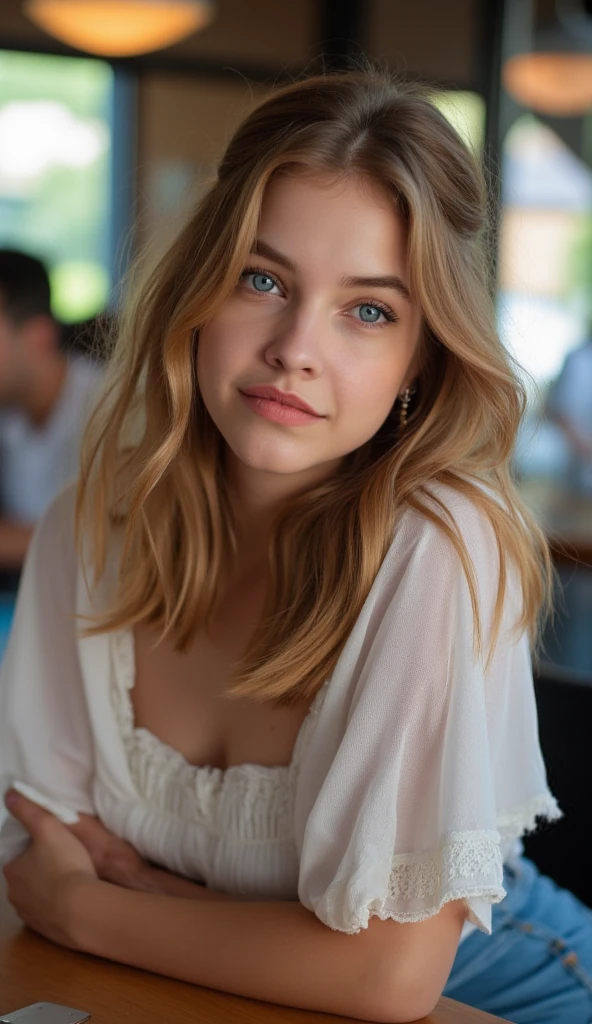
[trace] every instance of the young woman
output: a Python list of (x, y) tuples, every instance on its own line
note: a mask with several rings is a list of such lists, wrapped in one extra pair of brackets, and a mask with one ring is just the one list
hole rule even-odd
[(25, 922), (57, 943), (239, 995), (375, 1021), (412, 1021), (430, 1011), (442, 992), (520, 1022), (586, 1024), (592, 1019), (592, 914), (520, 856), (520, 835), (561, 813), (548, 789), (538, 741), (529, 647), (550, 574), (544, 540), (513, 489), (507, 465), (524, 400), (508, 356), (496, 336), (486, 270), (483, 182), (475, 161), (446, 121), (424, 97), (373, 73), (355, 73), (305, 81), (274, 93), (239, 128), (193, 218), (131, 305), (111, 359), (109, 386), (90, 426), (79, 490), (62, 494), (39, 527), (27, 562), (1, 684), (0, 755), (7, 779), (40, 790), (67, 824), (11, 789), (2, 841), (9, 897)]

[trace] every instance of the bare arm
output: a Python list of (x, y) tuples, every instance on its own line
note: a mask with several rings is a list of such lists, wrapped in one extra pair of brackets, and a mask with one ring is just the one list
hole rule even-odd
[(34, 531), (34, 527), (6, 519), (0, 519), (0, 568), (15, 569), (22, 566), (30, 541)]
[[(84, 845), (100, 878), (111, 883), (106, 895), (115, 902), (101, 922), (111, 922), (113, 913), (124, 920), (129, 931), (120, 950), (114, 946), (110, 932), (101, 935), (101, 928), (82, 938), (82, 948), (101, 955), (216, 988), (258, 998), (377, 1020), (412, 1020), (424, 1015), (441, 994), (450, 966), (438, 985), (437, 964), (434, 990), (422, 975), (414, 981), (411, 968), (407, 968), (406, 979), (410, 994), (407, 1014), (407, 992), (396, 990), (395, 963), (404, 964), (404, 954), (421, 933), (422, 948), (417, 947), (417, 955), (425, 956), (429, 940), (437, 944), (435, 961), (443, 959), (444, 970), (456, 921), (461, 927), (465, 909), (451, 905), (430, 921), (419, 926), (372, 919), (368, 930), (352, 936), (330, 930), (298, 902), (245, 903), (237, 896), (212, 890), (144, 862), (132, 845), (109, 832), (97, 817), (81, 814), (79, 823), (68, 828)], [(195, 952), (194, 940), (186, 938), (190, 930), (214, 938), (218, 945), (208, 954), (209, 961), (190, 955), (185, 971), (186, 943)], [(224, 909), (229, 918), (196, 919), (187, 903), (194, 900), (231, 904)], [(127, 912), (125, 899), (116, 909), (121, 888), (166, 897), (163, 904), (132, 904)], [(162, 923), (167, 920), (171, 935), (182, 935), (178, 950), (170, 948)], [(147, 946), (138, 947), (144, 913), (150, 934)], [(385, 984), (387, 996), (386, 1016), (382, 1015), (381, 984)], [(170, 909), (171, 896), (186, 905), (182, 910)], [(270, 993), (270, 972), (278, 992)], [(386, 957), (384, 980), (379, 968)], [(392, 1018), (393, 1008), (404, 1015)], [(332, 979), (334, 990), (327, 986), (327, 979)], [(254, 969), (249, 958), (256, 956)], [(235, 949), (230, 949), (227, 932)], [(228, 950), (227, 964), (222, 950)]]
[(209, 888), (203, 884), (197, 883), (162, 869), (146, 864), (144, 879), (146, 885), (125, 885), (125, 883), (114, 883), (123, 885), (127, 888), (158, 893), (164, 895), (180, 897), (205, 901), (236, 901), (238, 897)]
[(92, 860), (95, 871), (100, 879), (119, 886), (140, 891), (200, 900), (217, 901), (234, 899), (227, 894), (210, 889), (204, 885), (179, 876), (155, 866), (142, 859), (132, 844), (112, 834), (96, 816), (80, 813), (78, 823), (68, 826), (70, 832), (83, 844)]
[(70, 903), (72, 918), (71, 927), (77, 947), (92, 954), (240, 996), (375, 1021), (411, 1022), (431, 1011), (442, 992), (453, 961), (465, 915), (462, 903), (450, 903), (435, 917), (417, 924), (401, 924), (372, 917), (368, 928), (353, 936), (331, 930), (298, 902), (202, 902), (122, 889), (106, 883), (80, 885)]
[(394, 1024), (415, 1021), (432, 1011), (444, 988), (454, 958), (466, 912), (463, 901), (450, 902), (437, 914), (422, 923), (402, 923), (371, 917), (368, 927), (353, 935), (333, 930), (297, 901), (205, 900), (127, 889), (99, 879), (87, 849), (71, 830), (45, 811), (13, 791), (5, 798), (10, 810), (32, 836), (27, 850), (4, 868), (9, 899), (27, 925), (65, 946), (185, 981), (242, 996), (302, 1008)]

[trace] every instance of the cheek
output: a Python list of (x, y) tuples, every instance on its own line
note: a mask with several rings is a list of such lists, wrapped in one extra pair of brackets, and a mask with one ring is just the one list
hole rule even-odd
[(249, 333), (242, 320), (229, 310), (222, 311), (201, 330), (197, 348), (197, 363), (198, 381), (201, 375), (215, 376), (219, 381), (231, 378), (242, 371), (248, 362), (253, 347)]
[(223, 329), (222, 325), (215, 323), (211, 323), (200, 332), (197, 347), (197, 357), (196, 362), (198, 383), (201, 391), (205, 395), (221, 384), (228, 373), (232, 372), (233, 354), (232, 334)]
[(366, 366), (358, 367), (358, 373), (341, 376), (339, 405), (344, 412), (352, 430), (367, 432), (370, 437), (383, 423), (391, 411), (404, 377), (405, 367), (401, 365), (392, 365), (388, 360), (371, 367)]

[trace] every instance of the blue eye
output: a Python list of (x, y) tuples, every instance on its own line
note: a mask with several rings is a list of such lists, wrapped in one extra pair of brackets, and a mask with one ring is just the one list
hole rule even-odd
[(371, 323), (376, 323), (379, 319), (381, 315), (384, 315), (381, 310), (374, 306), (367, 304), (365, 304), (358, 307), (360, 315), (360, 319), (364, 322)]
[(387, 323), (396, 323), (399, 318), (388, 306), (376, 301), (371, 302), (364, 302), (352, 308), (352, 311), (357, 314), (360, 322), (369, 326), (375, 326), (380, 327)]
[(241, 280), (248, 284), (253, 290), (263, 294), (269, 293), (275, 288), (279, 287), (276, 279), (267, 273), (253, 268), (248, 268), (241, 274)]
[(275, 281), (270, 277), (263, 274), (253, 274), (253, 284), (256, 290), (263, 292), (268, 292), (274, 287)]

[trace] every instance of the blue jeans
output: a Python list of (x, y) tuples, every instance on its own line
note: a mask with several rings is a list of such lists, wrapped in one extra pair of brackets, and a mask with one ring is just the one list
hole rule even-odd
[(540, 873), (530, 860), (522, 857), (504, 870), (505, 899), (492, 908), (492, 936), (474, 930), (460, 945), (443, 994), (518, 1024), (592, 1024), (592, 912), (571, 894)]

